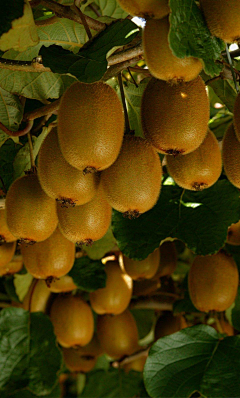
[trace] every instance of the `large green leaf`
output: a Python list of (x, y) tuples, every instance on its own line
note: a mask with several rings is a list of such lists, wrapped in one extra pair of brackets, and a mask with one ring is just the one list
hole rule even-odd
[(170, 6), (171, 10), (170, 17), (170, 24), (171, 26), (169, 34), (170, 47), (175, 55), (180, 58), (183, 58), (187, 56), (193, 56), (203, 60), (206, 73), (212, 76), (215, 74), (219, 74), (223, 66), (214, 62), (220, 57), (221, 52), (225, 48), (225, 44), (219, 39), (211, 35), (211, 34), (206, 24), (202, 13), (194, 0), (170, 0)]
[(220, 80), (213, 80), (208, 82), (208, 85), (210, 85), (216, 94), (225, 105), (226, 105), (230, 112), (233, 112), (234, 108), (235, 101), (237, 96), (237, 94), (235, 90), (228, 80), (218, 79)]
[[(22, 120), (23, 112), (23, 108), (22, 104), (17, 96), (1, 88), (0, 89), (0, 120), (3, 125), (12, 131), (17, 131)], [(0, 129), (0, 146), (10, 137)]]
[(4, 190), (5, 188), (7, 191), (14, 179), (14, 175), (13, 162), (18, 152), (21, 148), (22, 147), (20, 144), (16, 144), (13, 140), (9, 138), (0, 148), (0, 189)]
[(107, 232), (102, 238), (97, 241), (93, 242), (92, 246), (83, 245), (82, 248), (87, 254), (89, 258), (93, 260), (97, 260), (102, 259), (105, 254), (113, 249), (116, 244), (116, 242), (114, 236), (113, 236), (111, 227), (110, 227)]
[(107, 16), (118, 19), (123, 18), (127, 18), (125, 17), (129, 14), (126, 11), (122, 10), (122, 9), (118, 3), (117, 0), (95, 0), (94, 3), (96, 3), (99, 7), (100, 11), (103, 16)]
[(231, 322), (234, 328), (240, 331), (240, 288), (238, 288), (238, 293), (234, 304), (231, 308), (230, 310), (231, 314)]
[(140, 339), (142, 339), (148, 335), (152, 328), (155, 320), (155, 311), (150, 309), (132, 309), (131, 312), (135, 319), (138, 328), (139, 338)]
[(138, 27), (131, 21), (126, 19), (122, 21), (117, 21), (107, 26), (105, 30), (99, 33), (93, 40), (89, 42), (76, 54), (74, 54), (58, 46), (42, 47), (39, 54), (42, 55), (44, 66), (50, 67), (53, 72), (62, 74), (69, 73), (74, 76), (80, 81), (88, 83), (99, 81), (107, 70), (107, 62), (106, 57), (108, 53), (113, 47), (125, 45), (132, 41), (139, 31)]
[(131, 398), (137, 396), (141, 390), (142, 386), (142, 376), (140, 372), (136, 372), (132, 371), (127, 375), (123, 370), (117, 369), (112, 369), (108, 371), (100, 370), (94, 371), (88, 374), (86, 384), (84, 389), (80, 397), (88, 398), (92, 397), (103, 398)]
[(73, 267), (69, 273), (69, 274), (73, 279), (75, 284), (81, 289), (89, 292), (94, 291), (100, 288), (104, 288), (106, 285), (106, 274), (104, 268), (105, 268), (101, 261), (96, 260), (94, 261), (87, 257), (83, 257), (81, 258), (77, 258), (74, 263)]
[(214, 254), (223, 246), (227, 235), (228, 226), (240, 219), (240, 206), (239, 191), (226, 180), (220, 180), (211, 187), (201, 192), (183, 191), (180, 187), (164, 185), (158, 201), (154, 208), (143, 214), (137, 219), (131, 220), (124, 218), (122, 214), (116, 211), (113, 212), (113, 232), (120, 250), (128, 257), (141, 260), (145, 258), (157, 248), (162, 240), (168, 237), (177, 238), (183, 241), (194, 252), (201, 255)]
[(2, 310), (0, 320), (0, 390), (9, 394), (21, 389), (28, 388), (32, 393), (42, 397), (50, 393), (57, 382), (57, 373), (60, 369), (62, 361), (61, 354), (56, 344), (56, 338), (53, 332), (53, 327), (48, 317), (42, 313), (30, 313), (20, 308), (9, 308)]
[(0, 7), (1, 11), (0, 16), (0, 36), (2, 36), (2, 34), (7, 32), (11, 29), (12, 23), (15, 19), (22, 17), (23, 13), (24, 4), (24, 0), (10, 0), (6, 1), (4, 0), (0, 0)]
[[(67, 88), (69, 86), (76, 80), (74, 77), (65, 75), (60, 76), (60, 75), (50, 72), (41, 72), (41, 73), (14, 71), (6, 69), (0, 69), (0, 87), (6, 90), (28, 98), (32, 98), (40, 100), (44, 100), (50, 98), (59, 98)], [(22, 61), (32, 61), (38, 54), (40, 49), (43, 45), (46, 47), (55, 44), (74, 52), (78, 52), (87, 39), (85, 31), (82, 25), (64, 18), (51, 25), (42, 27), (38, 27), (38, 33), (40, 40), (38, 45), (29, 48), (25, 51), (19, 52), (12, 50), (7, 51), (2, 58), (4, 58)]]
[(240, 380), (238, 376), (240, 371), (240, 364), (239, 360), (240, 350), (240, 339), (238, 336), (234, 337), (227, 337), (220, 341), (217, 332), (213, 328), (203, 325), (194, 326), (160, 339), (153, 345), (148, 356), (144, 370), (144, 379), (146, 388), (149, 394), (153, 398), (170, 397), (172, 398), (187, 397), (191, 396), (194, 391), (198, 391), (208, 398), (215, 397), (239, 397), (240, 385)]

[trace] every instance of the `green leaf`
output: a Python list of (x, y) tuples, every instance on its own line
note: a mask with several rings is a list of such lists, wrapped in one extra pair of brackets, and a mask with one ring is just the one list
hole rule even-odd
[(87, 254), (90, 259), (95, 260), (100, 260), (104, 255), (112, 250), (116, 244), (115, 238), (114, 238), (111, 227), (110, 227), (104, 237), (94, 242), (91, 246), (83, 245), (82, 248)]
[(217, 80), (209, 81), (208, 84), (213, 89), (215, 93), (225, 105), (226, 105), (230, 112), (233, 112), (234, 108), (234, 104), (237, 96), (237, 94), (235, 90), (228, 80), (219, 79)]
[(185, 191), (176, 186), (167, 185), (163, 185), (161, 193), (158, 201), (154, 208), (143, 214), (137, 219), (131, 220), (124, 218), (121, 213), (114, 211), (112, 224), (113, 232), (120, 250), (128, 257), (141, 260), (145, 258), (157, 248), (162, 240), (168, 237), (177, 238), (185, 242), (189, 249), (198, 254), (204, 255), (216, 253), (224, 244), (227, 234), (228, 226), (237, 222), (240, 218), (240, 202), (238, 190), (231, 185), (227, 180), (220, 180), (211, 187), (201, 192)]
[(227, 129), (231, 123), (232, 123), (233, 119), (232, 115), (226, 114), (221, 115), (217, 114), (218, 117), (214, 117), (209, 123), (209, 127), (212, 131), (218, 140), (222, 140), (223, 137)]
[(139, 31), (138, 27), (131, 20), (115, 21), (96, 36), (93, 40), (89, 42), (76, 54), (71, 53), (58, 46), (42, 47), (39, 54), (43, 56), (43, 66), (50, 67), (53, 72), (62, 74), (65, 73), (69, 73), (74, 76), (80, 81), (88, 83), (99, 81), (107, 70), (107, 62), (106, 58), (107, 54), (113, 47), (125, 45), (132, 41)]
[(0, 36), (2, 36), (2, 34), (7, 32), (11, 29), (12, 23), (14, 20), (19, 18), (23, 16), (24, 0), (10, 0), (6, 1), (4, 0), (0, 0), (0, 7), (1, 11), (0, 16)]
[(20, 302), (18, 295), (17, 295), (14, 283), (14, 276), (12, 275), (8, 276), (1, 278), (3, 280), (4, 286), (8, 296), (11, 300), (16, 302)]
[(200, 312), (200, 311), (196, 309), (192, 302), (189, 294), (188, 285), (188, 275), (186, 275), (182, 283), (182, 289), (184, 292), (184, 298), (176, 301), (173, 304), (173, 314), (184, 313), (190, 313), (195, 312), (193, 313)]
[(126, 11), (122, 10), (122, 9), (116, 0), (95, 0), (94, 3), (97, 4), (102, 15), (112, 17), (112, 18), (119, 19), (126, 18), (128, 14)]
[(87, 257), (83, 257), (81, 258), (77, 258), (74, 263), (73, 267), (68, 275), (70, 275), (73, 279), (75, 284), (81, 289), (90, 292), (94, 291), (100, 288), (104, 288), (106, 285), (106, 274), (104, 268), (105, 268), (101, 261), (94, 261)]
[[(39, 40), (36, 26), (34, 22), (32, 11), (30, 4), (27, 0), (23, 1), (17, 0), (15, 1), (9, 1), (12, 9), (10, 12), (10, 16), (11, 17), (7, 16), (7, 23), (5, 22), (1, 31), (5, 31), (0, 38), (0, 49), (4, 51), (13, 48), (22, 51), (26, 50), (28, 47), (33, 46), (37, 44)], [(17, 7), (17, 15), (21, 14), (21, 17), (17, 16), (16, 20), (12, 18), (14, 14), (13, 10), (15, 7), (15, 2)], [(1, 13), (3, 7), (3, 14), (6, 18), (6, 14), (9, 10), (5, 3), (1, 9)], [(23, 14), (22, 11), (22, 3), (23, 5)], [(6, 31), (9, 27), (10, 22), (10, 29)]]
[[(39, 398), (39, 396), (34, 394), (28, 390), (24, 389), (22, 390), (14, 392), (16, 393), (11, 394), (11, 398)], [(61, 395), (61, 391), (60, 384), (56, 384), (58, 385), (48, 394), (43, 396), (45, 397), (43, 398), (59, 398)], [(1, 398), (9, 398), (9, 396), (5, 395), (1, 396)]]
[(1, 311), (0, 318), (0, 390), (9, 394), (21, 389), (28, 388), (32, 393), (42, 397), (50, 393), (54, 387), (57, 381), (57, 373), (60, 369), (62, 361), (61, 354), (56, 344), (56, 338), (53, 332), (53, 327), (51, 322), (45, 314), (41, 313), (30, 313), (20, 308), (9, 308)]
[(118, 369), (110, 369), (109, 371), (99, 370), (93, 371), (87, 375), (87, 379), (85, 387), (80, 397), (84, 397), (87, 398), (91, 397), (104, 398), (118, 398), (122, 397), (127, 398), (131, 398), (137, 396), (140, 391), (142, 387), (142, 376), (140, 372), (136, 372), (132, 371), (127, 374), (122, 370)]
[(143, 137), (143, 133), (141, 123), (141, 116), (140, 112), (141, 106), (141, 102), (143, 91), (144, 91), (149, 80), (150, 79), (144, 79), (137, 87), (132, 83), (131, 82), (127, 82), (124, 86), (124, 91), (127, 104), (129, 120), (130, 124), (130, 128), (135, 131), (135, 136), (139, 136)]
[[(23, 107), (18, 97), (15, 95), (1, 88), (0, 89), (0, 120), (3, 125), (12, 131), (17, 131), (22, 120), (23, 114)], [(0, 129), (0, 146), (10, 137)], [(17, 137), (14, 141), (18, 141)]]
[(227, 337), (220, 341), (217, 332), (211, 327), (204, 325), (198, 325), (173, 334), (160, 339), (152, 346), (144, 368), (144, 380), (147, 391), (152, 398), (167, 397), (175, 398), (182, 397), (189, 397), (194, 391), (198, 391), (206, 397), (239, 397), (240, 385), (240, 381), (237, 376), (240, 370), (240, 364), (239, 360), (240, 350), (240, 339), (238, 336), (234, 337)]
[(15, 288), (16, 293), (20, 301), (22, 302), (28, 291), (32, 282), (33, 278), (33, 276), (29, 273), (28, 272), (25, 274), (15, 274), (13, 278), (14, 278), (13, 281)]
[(170, 46), (174, 54), (175, 55), (180, 58), (191, 56), (199, 58), (203, 60), (206, 73), (212, 76), (215, 74), (219, 74), (223, 66), (215, 63), (215, 61), (220, 57), (221, 51), (225, 49), (225, 44), (219, 39), (211, 35), (211, 34), (206, 24), (202, 13), (194, 0), (170, 0), (169, 4), (171, 9), (170, 18), (170, 24), (171, 26), (169, 34), (169, 38)]
[(155, 312), (154, 310), (146, 309), (132, 309), (131, 312), (134, 317), (137, 324), (139, 336), (139, 339), (142, 339), (148, 335), (152, 328), (155, 320)]
[[(13, 140), (9, 138), (0, 148), (0, 178), (1, 176), (0, 183), (0, 188), (4, 190), (5, 187), (7, 191), (13, 181), (14, 180), (14, 176), (13, 162), (18, 152), (22, 146), (20, 144), (16, 144)], [(4, 183), (4, 188), (3, 186)]]

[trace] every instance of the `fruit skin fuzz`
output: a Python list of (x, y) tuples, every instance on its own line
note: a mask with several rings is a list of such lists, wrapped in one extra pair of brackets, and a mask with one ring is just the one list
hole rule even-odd
[(222, 153), (224, 169), (227, 177), (230, 182), (236, 187), (240, 190), (240, 159), (239, 155), (240, 151), (240, 143), (236, 137), (235, 130), (233, 124), (231, 124), (226, 131), (223, 138), (222, 149)]
[(61, 99), (58, 115), (58, 135), (60, 148), (64, 157), (69, 164), (85, 173), (104, 170), (110, 166), (116, 159), (121, 148), (124, 132), (124, 114), (122, 105), (114, 89), (105, 83), (99, 82), (88, 84), (79, 82), (75, 82), (66, 90)]
[(207, 94), (205, 84), (199, 75), (197, 78), (189, 82), (172, 85), (162, 80), (152, 78), (147, 85), (142, 97), (141, 112), (142, 126), (145, 138), (161, 153), (169, 155), (187, 154), (198, 148), (203, 141), (207, 133), (209, 116), (209, 100)]
[(188, 280), (189, 292), (192, 302), (197, 309), (203, 312), (216, 311), (220, 312), (224, 311), (232, 305), (237, 295), (239, 279), (239, 275), (237, 266), (233, 258), (223, 252), (220, 252), (214, 255), (202, 256), (196, 256), (191, 266), (188, 276)]
[(132, 218), (137, 217), (141, 214), (151, 209), (156, 203), (160, 193), (161, 187), (162, 169), (160, 159), (157, 153), (147, 140), (140, 137), (125, 135), (122, 147), (119, 155), (115, 163), (110, 167), (102, 172), (101, 181), (109, 203), (115, 209), (120, 212), (125, 213), (125, 216)]
[(143, 30), (143, 41), (144, 57), (147, 65), (151, 73), (155, 78), (168, 81), (172, 84), (176, 84), (180, 82), (190, 81), (196, 78), (202, 70), (203, 66), (202, 62), (197, 58), (191, 57), (179, 58), (174, 55), (169, 45), (168, 36), (170, 27), (168, 17), (161, 19), (148, 19)]
[(169, 14), (170, 10), (168, 3), (168, 0), (118, 0), (119, 5), (127, 12), (132, 15), (147, 19), (148, 18), (155, 18), (159, 19)]
[(184, 156), (172, 157), (174, 156), (167, 156), (167, 165), (168, 171), (171, 176), (178, 185), (188, 190), (199, 191), (211, 187), (218, 179), (222, 170), (222, 165), (221, 152), (215, 135), (209, 130), (209, 131), (202, 144), (194, 151)]

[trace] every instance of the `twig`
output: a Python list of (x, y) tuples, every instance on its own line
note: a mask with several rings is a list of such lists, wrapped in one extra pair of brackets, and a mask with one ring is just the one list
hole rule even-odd
[(13, 137), (18, 137), (26, 135), (31, 129), (33, 125), (33, 121), (28, 121), (25, 128), (23, 130), (19, 130), (15, 132), (10, 130), (0, 122), (0, 129), (5, 132), (8, 136)]
[(145, 357), (147, 356), (150, 348), (149, 348), (142, 350), (129, 356), (124, 358), (124, 359), (117, 361), (112, 362), (112, 366), (115, 368), (123, 367), (123, 366), (136, 360), (140, 358)]
[(141, 43), (137, 45), (128, 49), (117, 53), (111, 56), (107, 59), (109, 67), (110, 66), (111, 66), (133, 58), (143, 56), (143, 50), (142, 45)]
[(124, 91), (122, 79), (121, 72), (120, 72), (118, 76), (118, 78), (120, 90), (122, 102), (124, 112), (125, 120), (125, 134), (128, 134), (128, 136), (131, 132), (129, 121), (127, 109), (125, 96)]
[(7, 308), (12, 307), (12, 305), (8, 303), (4, 302), (0, 302), (0, 308)]
[(41, 117), (49, 114), (53, 114), (54, 112), (58, 110), (60, 102), (60, 97), (59, 99), (55, 101), (48, 105), (46, 105), (44, 106), (29, 112), (25, 113), (23, 117), (23, 120), (34, 120)]
[(94, 4), (89, 4), (89, 6), (88, 7), (95, 13), (97, 17), (101, 17), (101, 14), (97, 9)]
[(130, 74), (132, 80), (136, 88), (138, 88), (138, 85), (135, 80), (131, 72), (130, 67), (127, 68), (129, 74)]
[[(65, 6), (56, 2), (52, 0), (41, 0), (41, 4), (54, 12), (57, 16), (69, 19), (81, 24), (83, 24), (83, 22), (79, 15), (78, 15), (72, 10), (71, 6)], [(85, 18), (88, 25), (90, 29), (92, 29), (96, 31), (101, 31), (105, 29), (106, 25), (106, 24), (96, 20), (90, 17), (85, 15)]]
[(53, 16), (49, 18), (44, 20), (35, 21), (35, 24), (38, 26), (48, 26), (53, 24), (57, 22), (58, 22), (59, 18), (57, 16)]
[(15, 71), (34, 72), (51, 72), (51, 68), (45, 67), (42, 63), (38, 61), (39, 57), (38, 57), (36, 58), (35, 58), (31, 61), (22, 61), (0, 58), (0, 69), (7, 69)]
[(75, 12), (76, 14), (80, 16), (82, 23), (88, 36), (89, 41), (92, 37), (92, 34), (89, 27), (88, 23), (87, 23), (85, 15), (82, 12), (80, 8), (80, 0), (75, 0), (75, 2), (72, 8)]
[(0, 179), (2, 186), (2, 190), (6, 195), (7, 191), (7, 190), (3, 180), (1, 176), (0, 175)]
[(172, 311), (173, 307), (173, 304), (171, 303), (165, 302), (161, 302), (156, 300), (150, 299), (146, 299), (148, 300), (139, 300), (131, 303), (130, 306), (131, 309), (150, 309), (166, 311)]
[(142, 56), (138, 56), (138, 57), (133, 58), (117, 64), (110, 67), (108, 69), (104, 75), (101, 80), (104, 81), (106, 81), (113, 77), (117, 76), (122, 70), (126, 69), (130, 66), (135, 64), (141, 60), (142, 58)]

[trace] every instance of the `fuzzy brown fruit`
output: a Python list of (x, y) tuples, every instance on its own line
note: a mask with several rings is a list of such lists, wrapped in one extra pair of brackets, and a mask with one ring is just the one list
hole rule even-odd
[(169, 14), (170, 10), (167, 0), (118, 0), (119, 5), (126, 11), (131, 15), (141, 17), (146, 19), (149, 18), (155, 18), (159, 19)]
[(239, 93), (235, 101), (234, 108), (233, 117), (233, 121), (236, 137), (240, 143), (240, 97)]
[(156, 323), (155, 328), (155, 340), (159, 340), (158, 339), (163, 337), (177, 332), (187, 327), (188, 326), (184, 317), (182, 316), (174, 316), (171, 311), (166, 311), (163, 315), (159, 317)]
[(56, 204), (54, 200), (48, 197), (41, 187), (37, 175), (33, 174), (29, 174), (19, 178), (11, 185), (6, 197), (6, 219), (8, 227), (11, 233), (19, 239), (28, 242), (37, 242), (45, 240), (53, 233), (57, 226), (58, 221), (56, 209)]
[(54, 301), (51, 307), (50, 314), (51, 320), (53, 324), (55, 333), (57, 337), (58, 342), (64, 347), (84, 346), (88, 344), (91, 340), (93, 336), (94, 328), (94, 322), (93, 315), (91, 309), (87, 303), (77, 296), (65, 295), (63, 296), (59, 295)]
[(231, 225), (228, 229), (227, 240), (225, 241), (229, 244), (238, 246), (239, 244), (240, 246), (240, 221), (238, 221), (238, 222)]
[(101, 239), (104, 236), (108, 229), (111, 221), (112, 208), (107, 201), (106, 196), (100, 183), (100, 186), (96, 194), (92, 200), (84, 205), (71, 208), (67, 208), (61, 207), (59, 203), (57, 208), (59, 221), (59, 227), (64, 236), (72, 242), (80, 244), (90, 244), (94, 241)]
[(6, 218), (6, 213), (5, 209), (0, 209), (0, 243), (4, 243), (7, 242), (7, 243), (16, 241), (17, 240), (15, 236), (11, 234), (7, 225)]
[(123, 138), (124, 130), (124, 117), (122, 105), (115, 91), (108, 85), (101, 82), (97, 82), (89, 84), (76, 82), (69, 87), (62, 96), (58, 113), (58, 130), (59, 144), (63, 155), (69, 164), (76, 168), (85, 172), (94, 171), (99, 171), (108, 168), (116, 159), (120, 150)]
[(50, 237), (42, 242), (36, 243), (33, 245), (28, 245), (22, 244), (21, 251), (23, 256), (23, 260), (27, 270), (37, 279), (49, 279), (59, 278), (62, 276), (67, 274), (71, 269), (73, 265), (75, 258), (75, 245), (63, 236), (58, 227), (56, 229)]
[(207, 133), (209, 116), (209, 102), (204, 82), (201, 77), (198, 77), (190, 82), (182, 83), (172, 86), (164, 81), (152, 78), (147, 85), (142, 98), (141, 111), (142, 125), (145, 137), (160, 153), (171, 155), (186, 154), (191, 152), (198, 148), (203, 141)]
[(172, 83), (177, 83), (183, 81), (189, 81), (195, 79), (199, 74), (203, 68), (203, 64), (199, 59), (192, 57), (179, 58), (174, 55), (169, 45), (168, 37), (170, 25), (169, 25), (168, 16), (162, 19), (150, 19), (147, 21), (143, 31), (143, 45), (145, 61), (151, 73), (155, 78), (168, 81)]
[(111, 206), (120, 212), (124, 213), (127, 217), (132, 218), (136, 217), (152, 208), (156, 203), (160, 194), (161, 186), (162, 169), (160, 160), (158, 155), (152, 146), (144, 139), (140, 137), (130, 136), (126, 135), (119, 155), (115, 163), (106, 170), (102, 172), (101, 181), (108, 200)]
[(88, 174), (84, 175), (81, 171), (73, 167), (66, 161), (61, 152), (58, 141), (57, 130), (55, 127), (48, 135), (43, 143), (39, 152), (38, 161), (38, 175), (41, 186), (47, 195), (66, 206), (77, 205), (82, 205), (90, 201), (96, 193), (99, 182), (99, 176), (96, 174)]
[(220, 252), (214, 255), (204, 256), (196, 256), (191, 266), (188, 276), (188, 281), (189, 291), (192, 302), (197, 309), (204, 312), (208, 312), (213, 310), (218, 311), (224, 311), (231, 306), (235, 299), (237, 294), (239, 279), (238, 269), (236, 264), (232, 257), (222, 252)]
[(122, 272), (118, 262), (116, 261), (110, 261), (105, 265), (105, 269), (107, 277), (106, 287), (95, 291), (90, 294), (90, 302), (93, 309), (97, 314), (112, 314), (116, 315), (122, 313), (128, 306), (130, 302), (132, 293), (132, 278), (126, 274)]
[[(41, 312), (46, 313), (49, 305), (50, 300), (51, 292), (46, 285), (45, 281), (41, 280), (33, 280), (33, 281), (23, 301), (23, 307), (25, 310), (29, 310), (31, 312)], [(31, 304), (30, 302), (31, 299)]]
[(239, 155), (240, 151), (240, 143), (236, 137), (234, 128), (232, 123), (228, 128), (224, 135), (223, 139), (222, 148), (223, 163), (225, 172), (228, 179), (234, 186), (240, 189), (240, 159)]
[(201, 145), (194, 151), (184, 156), (172, 157), (174, 156), (167, 156), (167, 164), (168, 172), (177, 184), (185, 189), (196, 191), (200, 191), (210, 187), (218, 180), (222, 170), (222, 165), (221, 152), (215, 135), (209, 130), (209, 131)]
[(15, 252), (16, 246), (16, 242), (11, 242), (9, 243), (4, 243), (1, 245), (0, 246), (0, 267), (4, 269), (12, 259), (13, 256)]
[(157, 248), (154, 252), (149, 255), (146, 259), (139, 261), (131, 259), (123, 255), (120, 256), (120, 263), (121, 267), (133, 280), (150, 279), (156, 274), (159, 265), (160, 257), (160, 252)]
[(177, 264), (177, 253), (176, 248), (174, 242), (168, 241), (166, 241), (161, 244), (160, 249), (160, 263), (157, 272), (154, 277), (154, 280), (159, 278), (162, 277), (170, 275), (175, 271)]
[(74, 282), (72, 278), (68, 275), (64, 275), (58, 279), (53, 280), (49, 285), (48, 288), (51, 292), (56, 293), (60, 293), (69, 292), (74, 290), (78, 288), (77, 287)]
[[(22, 269), (23, 265), (22, 256), (18, 255), (13, 255), (12, 259), (4, 266), (0, 266), (0, 277), (14, 274), (18, 272)], [(0, 258), (1, 256), (1, 245), (0, 247)], [(0, 261), (1, 263), (1, 259)]]
[(135, 320), (133, 316), (128, 309), (119, 315), (106, 315), (98, 316), (97, 325), (97, 334), (101, 345), (105, 352), (111, 357), (115, 358), (119, 358), (124, 356), (132, 354), (139, 349), (138, 342), (138, 331), (137, 326)]
[(239, 1), (233, 0), (200, 0), (200, 4), (202, 9), (209, 29), (212, 34), (213, 35), (229, 43), (238, 42), (240, 39), (240, 5)]

